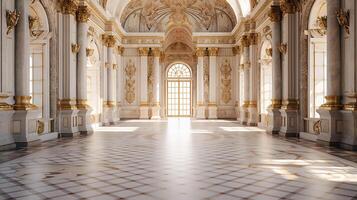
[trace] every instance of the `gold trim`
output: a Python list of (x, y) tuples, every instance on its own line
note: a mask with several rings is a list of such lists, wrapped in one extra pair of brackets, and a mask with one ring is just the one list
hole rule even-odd
[(327, 103), (322, 104), (320, 108), (326, 110), (339, 110), (343, 108), (343, 105), (340, 104), (340, 97), (338, 96), (325, 96), (326, 102)]
[(249, 102), (251, 101), (244, 101), (241, 107), (244, 108), (248, 108), (249, 106)]
[(35, 106), (37, 105), (31, 104), (31, 101), (32, 97), (30, 96), (15, 96), (14, 99), (15, 99), (14, 110), (35, 110), (39, 107)]
[[(0, 111), (6, 111), (13, 110), (13, 106), (5, 102), (0, 102)], [(0, 94), (0, 99), (1, 101), (5, 101), (9, 96), (10, 98), (10, 95), (6, 95)]]
[(299, 104), (298, 100), (294, 99), (287, 99), (289, 100), (284, 100), (282, 101), (282, 105), (281, 109), (286, 110), (298, 110), (299, 108)]
[(87, 103), (87, 100), (85, 99), (78, 99), (76, 100), (77, 104), (76, 105), (79, 110), (86, 110), (90, 109), (90, 107)]
[(58, 103), (58, 108), (61, 110), (77, 110), (77, 101), (74, 99), (61, 99), (63, 100), (59, 100)]
[(114, 101), (104, 101), (103, 104), (104, 107), (107, 108), (111, 108), (116, 107), (116, 102)]
[(282, 100), (272, 99), (271, 102), (272, 102), (270, 106), (269, 107), (269, 108), (274, 109), (280, 109), (282, 106)]

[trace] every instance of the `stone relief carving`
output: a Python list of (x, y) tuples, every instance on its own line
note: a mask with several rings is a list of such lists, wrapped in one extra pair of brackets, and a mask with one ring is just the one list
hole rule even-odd
[(42, 27), (41, 23), (39, 19), (39, 17), (35, 16), (31, 16), (30, 14), (29, 19), (29, 25), (30, 33), (31, 37), (37, 38), (42, 34), (44, 33), (44, 30), (41, 30), (41, 26)]
[(125, 70), (126, 77), (125, 90), (125, 98), (128, 103), (131, 104), (135, 101), (135, 95), (136, 97), (135, 90), (135, 82), (136, 84), (135, 78), (136, 72), (136, 68), (132, 60), (129, 60), (129, 62), (126, 67)]
[(222, 101), (226, 104), (230, 102), (232, 98), (232, 76), (231, 77), (232, 70), (231, 66), (228, 60), (226, 59), (222, 65), (220, 69), (221, 75), (221, 97)]
[(208, 64), (205, 64), (204, 67), (204, 96), (205, 102), (207, 102), (208, 104), (209, 100), (209, 68)]
[(231, 32), (237, 23), (236, 17), (233, 10), (225, 0), (133, 0), (125, 8), (121, 17), (121, 23), (124, 29), (129, 32), (165, 32), (164, 27), (168, 24), (189, 24), (194, 32)]

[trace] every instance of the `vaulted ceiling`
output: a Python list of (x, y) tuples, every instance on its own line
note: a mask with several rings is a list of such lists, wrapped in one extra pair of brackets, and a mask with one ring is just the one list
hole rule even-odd
[(164, 32), (166, 24), (170, 22), (170, 18), (178, 19), (175, 13), (185, 13), (185, 17), (192, 26), (193, 32), (230, 32), (241, 18), (248, 15), (250, 11), (250, 0), (108, 0), (106, 8), (123, 27), (126, 32)]

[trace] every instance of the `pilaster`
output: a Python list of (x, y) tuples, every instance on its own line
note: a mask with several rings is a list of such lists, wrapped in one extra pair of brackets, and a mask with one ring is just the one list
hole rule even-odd
[(196, 118), (199, 119), (206, 119), (206, 107), (204, 103), (204, 59), (205, 49), (201, 48), (197, 48), (196, 51), (196, 55), (198, 60), (197, 65), (197, 88), (196, 92), (197, 96), (196, 115)]
[(217, 48), (209, 48), (209, 81), (209, 95), (208, 114), (208, 118), (211, 119), (217, 119), (217, 108), (218, 110), (217, 103), (217, 58), (219, 49)]
[(139, 54), (141, 62), (140, 71), (140, 115), (140, 119), (149, 119), (149, 114), (148, 95), (148, 57), (149, 49), (147, 48), (139, 48)]
[(257, 98), (258, 84), (258, 79), (257, 75), (258, 69), (258, 55), (257, 48), (258, 34), (254, 32), (254, 28), (250, 34), (249, 32), (249, 42), (250, 40), (249, 55), (250, 64), (249, 77), (250, 82), (249, 87), (250, 85), (249, 91), (249, 97), (248, 112), (249, 112), (247, 125), (252, 126), (256, 126), (258, 122)]
[(153, 49), (154, 62), (153, 77), (154, 80), (153, 81), (154, 86), (153, 87), (153, 92), (154, 96), (153, 103), (154, 104), (152, 108), (152, 115), (151, 119), (160, 119), (161, 117), (161, 108), (160, 101), (161, 81), (160, 77), (161, 73), (161, 69), (160, 62), (161, 50), (158, 48), (154, 48), (156, 49)]
[(244, 92), (243, 90), (244, 101), (241, 107), (240, 112), (240, 120), (241, 124), (246, 125), (248, 124), (248, 120), (249, 116), (248, 108), (250, 101), (249, 102), (250, 94), (250, 69), (249, 50), (250, 43), (249, 38), (247, 35), (243, 35), (241, 41), (241, 45), (243, 49), (243, 62), (244, 78), (243, 83), (244, 81)]

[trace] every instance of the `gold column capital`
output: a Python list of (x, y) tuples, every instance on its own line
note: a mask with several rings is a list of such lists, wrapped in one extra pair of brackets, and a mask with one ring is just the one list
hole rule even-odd
[(249, 47), (250, 45), (250, 41), (248, 37), (248, 35), (243, 35), (241, 39), (241, 46), (244, 47)]
[(79, 5), (77, 12), (76, 11), (77, 17), (77, 21), (82, 23), (86, 23), (88, 22), (91, 15), (90, 9), (85, 5), (81, 5), (80, 7)]
[(268, 14), (269, 17), (272, 22), (280, 22), (282, 19), (282, 12), (279, 5), (272, 5)]
[(280, 7), (283, 14), (283, 15), (288, 14), (293, 14), (299, 11), (299, 4), (298, 0), (280, 0)]
[(205, 53), (205, 49), (200, 47), (198, 48), (196, 48), (196, 52), (195, 53), (197, 57), (203, 57)]
[(209, 56), (218, 56), (218, 54), (219, 48), (213, 47), (212, 48), (208, 48), (209, 54)]
[(75, 16), (76, 16), (76, 14), (78, 7), (78, 1), (76, 0), (62, 0), (60, 6), (61, 4), (61, 10), (63, 14), (69, 14)]
[(160, 57), (161, 56), (161, 52), (160, 48), (156, 48), (152, 49), (152, 50), (154, 58), (155, 57)]
[(114, 47), (116, 43), (116, 39), (115, 39), (114, 35), (107, 34), (103, 34), (102, 36), (102, 40), (105, 46), (109, 48), (113, 48)]
[(148, 56), (149, 50), (150, 49), (146, 47), (142, 47), (138, 49), (139, 56)]
[(118, 55), (123, 55), (124, 51), (124, 47), (122, 46), (117, 46), (117, 51)]
[(233, 46), (232, 51), (234, 56), (240, 54), (240, 46), (239, 45), (234, 47)]
[(257, 45), (258, 41), (258, 33), (250, 33), (249, 36), (249, 44), (252, 45)]

